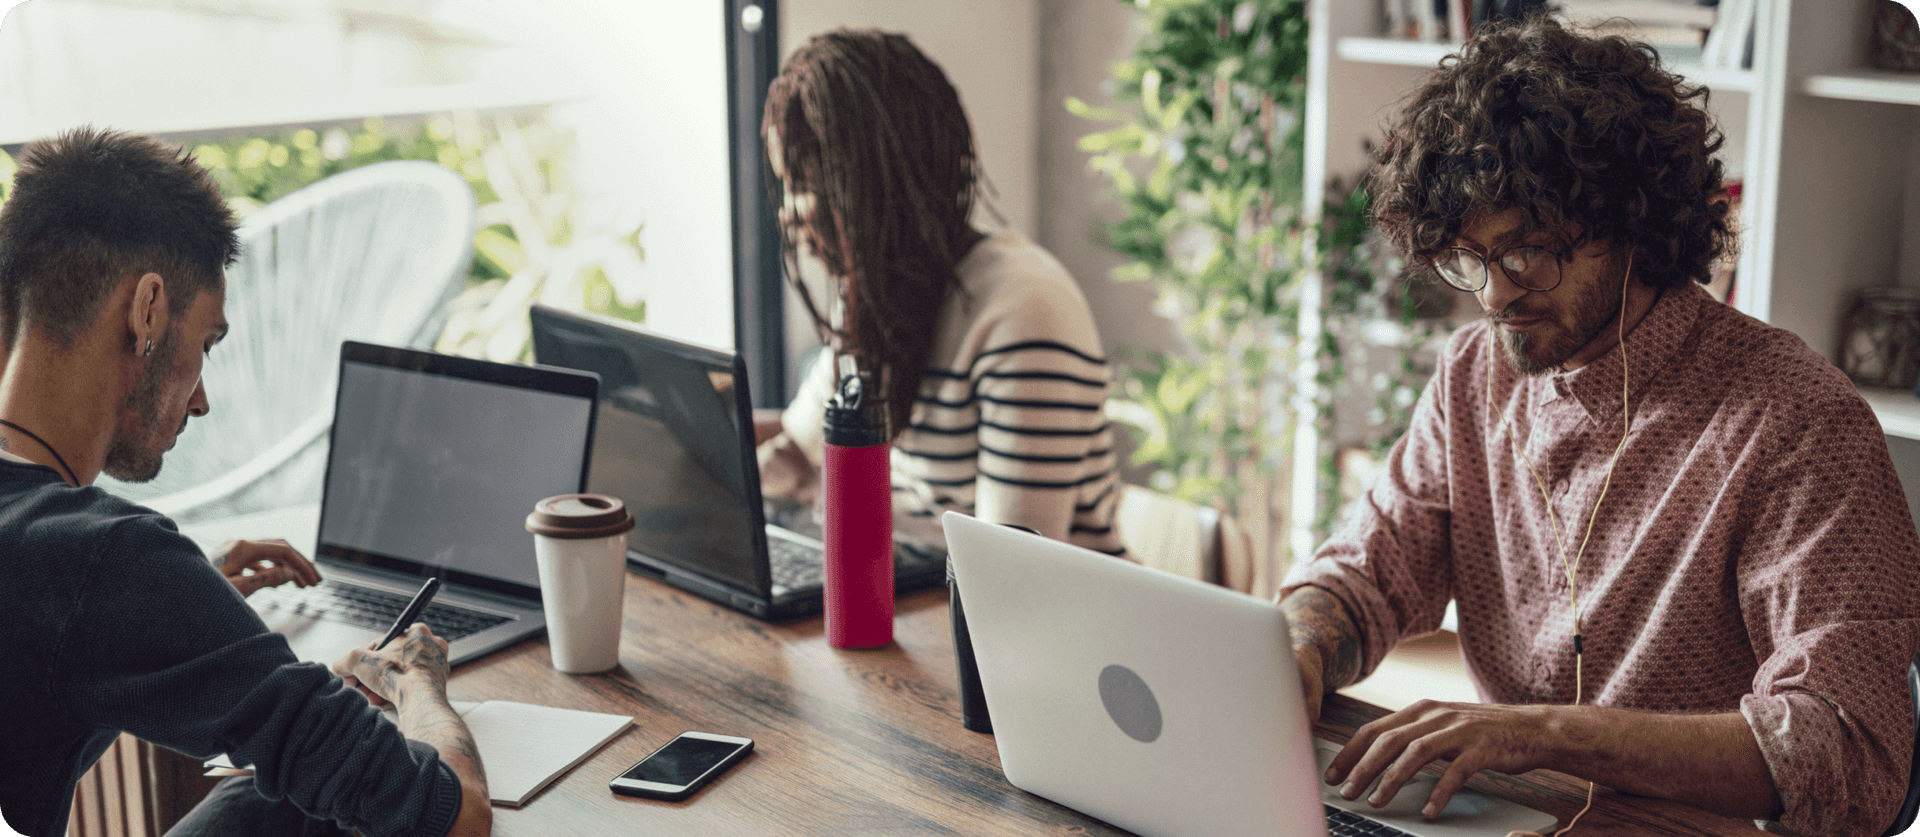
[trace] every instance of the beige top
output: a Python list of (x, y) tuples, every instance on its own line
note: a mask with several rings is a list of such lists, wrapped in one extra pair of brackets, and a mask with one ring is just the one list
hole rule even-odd
[[(984, 238), (956, 266), (962, 291), (943, 306), (928, 368), (906, 430), (895, 438), (891, 453), (896, 531), (918, 541), (945, 544), (937, 516), (950, 508), (994, 522), (1025, 526), (1047, 536), (1118, 556), (1126, 552), (1113, 523), (1119, 497), (1117, 465), (1104, 405), (1110, 386), (1110, 371), (1088, 304), (1074, 280), (1052, 255), (1009, 227)], [(823, 407), (834, 386), (833, 363), (816, 363), (783, 418), (784, 430), (817, 466), (821, 461)]]

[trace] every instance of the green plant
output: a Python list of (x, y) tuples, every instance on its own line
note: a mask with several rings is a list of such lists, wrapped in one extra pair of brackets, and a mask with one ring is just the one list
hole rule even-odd
[(1323, 205), (1318, 252), (1327, 290), (1324, 328), (1318, 355), (1315, 431), (1324, 443), (1318, 460), (1316, 539), (1325, 538), (1343, 507), (1357, 498), (1358, 480), (1343, 471), (1362, 460), (1376, 463), (1409, 426), (1417, 396), (1432, 372), (1434, 359), (1448, 329), (1444, 318), (1456, 301), (1451, 291), (1433, 281), (1410, 274), (1393, 248), (1369, 228), (1370, 194), (1362, 187), (1346, 190), (1336, 178)]
[[(333, 174), (376, 162), (406, 159), (434, 161), (464, 176), (475, 194), (477, 212), (473, 261), (447, 327), (434, 347), (442, 351), (509, 361), (525, 359), (528, 341), (525, 309), (536, 300), (642, 322), (646, 313), (638, 276), (644, 255), (639, 228), (581, 220), (570, 185), (571, 137), (539, 118), (485, 120), (470, 112), (391, 122), (374, 116), (354, 125), (289, 130), (256, 135), (220, 135), (188, 142), (194, 157), (218, 183), (236, 214), (242, 218), (266, 203)], [(15, 160), (0, 149), (0, 203), (10, 192)]]
[(1297, 360), (1298, 293), (1306, 235), (1301, 210), (1307, 24), (1304, 0), (1149, 0), (1139, 4), (1140, 37), (1134, 56), (1114, 66), (1120, 110), (1096, 108), (1071, 98), (1067, 108), (1081, 117), (1121, 124), (1082, 139), (1081, 148), (1096, 153), (1091, 165), (1110, 178), (1127, 214), (1105, 229), (1112, 247), (1128, 258), (1116, 278), (1154, 281), (1161, 289), (1160, 310), (1177, 320), (1194, 351), (1186, 357), (1132, 354), (1111, 409), (1116, 419), (1135, 425), (1144, 437), (1134, 461), (1156, 465), (1155, 487), (1179, 497), (1228, 510), (1249, 528), (1258, 561), (1270, 560), (1282, 542), (1292, 438), (1290, 371)]

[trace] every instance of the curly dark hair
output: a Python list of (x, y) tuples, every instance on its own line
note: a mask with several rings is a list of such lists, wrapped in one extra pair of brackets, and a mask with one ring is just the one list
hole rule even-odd
[(901, 34), (841, 29), (813, 36), (792, 56), (768, 90), (761, 135), (771, 143), (776, 135), (789, 187), (812, 193), (818, 209), (804, 223), (804, 234), (835, 282), (846, 326), (834, 329), (798, 276), (796, 230), (783, 228), (785, 264), (817, 327), (856, 359), (861, 370), (878, 376), (895, 436), (906, 428), (931, 352), (939, 314), (948, 297), (960, 291), (956, 264), (983, 236), (968, 223), (978, 192), (979, 167), (969, 124), (957, 92), (940, 69)]
[(1617, 36), (1593, 37), (1572, 31), (1545, 14), (1489, 30), (1443, 60), (1372, 154), (1373, 222), (1418, 267), (1427, 266), (1477, 218), (1518, 208), (1525, 214), (1519, 236), (1541, 231), (1563, 234), (1568, 251), (1596, 241), (1630, 243), (1639, 282), (1661, 289), (1708, 281), (1712, 263), (1734, 246), (1721, 164), (1714, 156), (1725, 140), (1704, 109), (1709, 92), (1665, 70), (1652, 47)]
[(116, 286), (128, 276), (157, 271), (165, 277), (168, 302), (173, 311), (185, 311), (199, 292), (224, 288), (224, 270), (239, 254), (235, 220), (213, 179), (187, 152), (149, 136), (85, 127), (27, 145), (21, 152), (12, 192), (0, 213), (0, 340), (12, 347), (26, 324), (40, 329), (64, 347), (72, 345)]

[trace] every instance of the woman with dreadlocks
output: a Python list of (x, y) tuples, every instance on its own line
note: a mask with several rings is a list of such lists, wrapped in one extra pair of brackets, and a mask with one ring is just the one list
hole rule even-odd
[[(1075, 281), (1051, 255), (1010, 227), (986, 234), (970, 225), (979, 174), (972, 134), (958, 95), (941, 70), (901, 34), (839, 30), (815, 36), (793, 55), (769, 89), (762, 126), (770, 167), (784, 187), (782, 225), (787, 269), (833, 356), (820, 358), (778, 423), (780, 432), (760, 447), (768, 494), (792, 493), (812, 480), (821, 461), (823, 408), (843, 355), (878, 381), (890, 415), (896, 532), (922, 542), (942, 543), (937, 515), (948, 508), (1116, 555), (1126, 552), (1113, 525), (1119, 483), (1104, 406), (1111, 378), (1089, 308)], [(817, 301), (798, 277), (801, 241), (826, 267), (828, 299)]]

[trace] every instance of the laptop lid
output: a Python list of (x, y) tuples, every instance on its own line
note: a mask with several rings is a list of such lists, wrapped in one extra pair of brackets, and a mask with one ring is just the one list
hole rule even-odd
[(1545, 830), (1556, 817), (1498, 798), (1463, 789), (1431, 823), (1418, 814), (1434, 782), (1424, 774), (1404, 787), (1384, 810), (1341, 799), (1319, 779), (1330, 745), (1311, 738), (1285, 616), (1271, 602), (948, 511), (942, 519), (1004, 771), (1011, 784), (1144, 835), (1325, 835), (1324, 804), (1352, 811), (1404, 832), (1429, 837)]
[(1005, 776), (1014, 785), (1143, 835), (1321, 835), (1320, 800), (1296, 667), (1288, 654), (1288, 627), (1278, 608), (1258, 599), (949, 511), (942, 520)]
[(598, 372), (602, 384), (590, 490), (622, 498), (636, 519), (629, 537), (630, 556), (675, 567), (767, 602), (773, 586), (767, 554), (765, 517), (752, 435), (752, 404), (744, 361), (734, 353), (671, 339), (631, 323), (535, 305), (530, 312), (535, 356), (539, 363)]
[(539, 603), (539, 584), (532, 535), (524, 527), (525, 518), (540, 498), (585, 490), (598, 387), (597, 376), (579, 371), (507, 364), (349, 341), (342, 345), (335, 414), (324, 481), (316, 552), (319, 559), (360, 565), (403, 575), (441, 577), (444, 582)]

